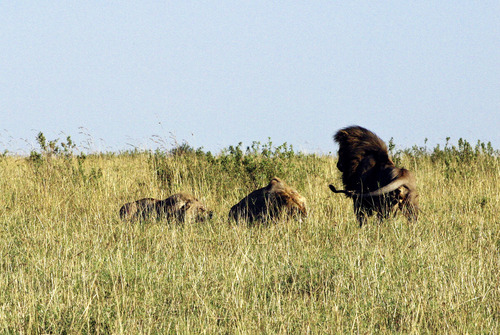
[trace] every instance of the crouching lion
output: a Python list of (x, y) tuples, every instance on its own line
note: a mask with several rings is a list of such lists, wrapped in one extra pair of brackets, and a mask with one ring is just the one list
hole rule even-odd
[(124, 220), (144, 220), (154, 218), (161, 219), (174, 220), (178, 222), (194, 221), (201, 222), (212, 217), (212, 212), (206, 210), (205, 206), (196, 198), (190, 194), (186, 193), (177, 193), (163, 200), (159, 200), (151, 198), (146, 198), (124, 204), (120, 209), (120, 218)]
[(238, 203), (232, 207), (229, 213), (229, 218), (238, 221), (244, 220), (248, 222), (259, 221), (265, 222), (269, 219), (274, 219), (279, 217), (283, 213), (288, 216), (298, 216), (307, 217), (306, 201), (304, 197), (299, 194), (296, 190), (290, 187), (283, 181), (276, 177), (271, 179), (268, 185), (260, 189), (254, 191), (244, 198)]

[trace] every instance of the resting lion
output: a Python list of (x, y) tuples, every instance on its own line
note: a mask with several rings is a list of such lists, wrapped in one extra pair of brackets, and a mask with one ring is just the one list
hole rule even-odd
[(195, 221), (200, 222), (212, 217), (212, 212), (206, 210), (205, 206), (196, 198), (192, 195), (187, 193), (177, 193), (163, 200), (159, 200), (152, 198), (145, 198), (132, 202), (124, 204), (120, 209), (120, 218), (124, 220), (144, 220), (153, 218), (160, 219), (174, 220), (178, 222)]
[(304, 197), (299, 194), (296, 190), (288, 186), (285, 182), (275, 176), (271, 180), (268, 185), (260, 189), (254, 191), (244, 198), (237, 204), (232, 207), (229, 213), (229, 217), (237, 221), (243, 220), (248, 222), (259, 221), (265, 222), (269, 219), (273, 219), (277, 218), (284, 213), (286, 216), (298, 216), (307, 217), (306, 201)]

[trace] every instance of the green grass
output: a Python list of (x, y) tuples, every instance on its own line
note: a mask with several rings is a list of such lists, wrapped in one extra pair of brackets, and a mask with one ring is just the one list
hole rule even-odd
[[(0, 333), (185, 333), (489, 333), (500, 333), (500, 169), (498, 153), (462, 145), (457, 148), (447, 146), (431, 153), (416, 149), (393, 153), (397, 162), (416, 173), (422, 211), (418, 224), (409, 224), (399, 215), (381, 224), (374, 219), (359, 230), (349, 199), (329, 192), (328, 183), (341, 184), (334, 157), (297, 154), (286, 146), (275, 148), (270, 144), (245, 151), (239, 145), (214, 156), (187, 148), (172, 154), (139, 152), (131, 153), (76, 156), (70, 150), (57, 152), (47, 147), (27, 158), (12, 156), (0, 157)], [(253, 189), (264, 186), (272, 174), (279, 176), (307, 198), (310, 215), (305, 221), (285, 221), (266, 227), (237, 226), (225, 219), (230, 208)], [(214, 219), (204, 223), (181, 226), (163, 222), (127, 223), (119, 220), (118, 211), (122, 204), (143, 197), (164, 198), (181, 190), (193, 193), (216, 213)]]

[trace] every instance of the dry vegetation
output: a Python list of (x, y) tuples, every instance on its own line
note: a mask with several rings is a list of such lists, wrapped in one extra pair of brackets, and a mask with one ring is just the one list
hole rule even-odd
[[(349, 199), (330, 193), (328, 183), (341, 184), (335, 157), (297, 154), (290, 147), (254, 144), (251, 148), (231, 147), (216, 156), (183, 145), (168, 153), (136, 152), (113, 154), (76, 155), (73, 143), (47, 143), (41, 133), (39, 150), (28, 157), (0, 156), (0, 333), (297, 333), (500, 333), (500, 169), (498, 152), (480, 143), (475, 149), (465, 142), (432, 150), (417, 148), (393, 153), (397, 164), (409, 168), (416, 173), (422, 211), (419, 222), (411, 226), (401, 215), (380, 224), (373, 220), (359, 230)], [(265, 227), (238, 226), (226, 219), (229, 209), (251, 190), (264, 186), (273, 175), (282, 178), (308, 199), (309, 216), (306, 220), (283, 222)], [(146, 197), (163, 198), (180, 191), (191, 192), (215, 212), (211, 221), (183, 226), (160, 221), (133, 223), (119, 221), (118, 210), (123, 203)]]

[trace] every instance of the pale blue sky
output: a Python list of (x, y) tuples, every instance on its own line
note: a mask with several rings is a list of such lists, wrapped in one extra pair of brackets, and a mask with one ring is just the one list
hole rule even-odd
[(253, 140), (265, 142), (269, 136), (275, 144), (290, 143), (297, 149), (327, 153), (336, 150), (331, 137), (338, 128), (357, 123), (372, 130), (387, 142), (392, 136), (399, 147), (422, 145), (427, 137), (430, 145), (441, 143), (449, 136), (454, 143), (461, 137), (471, 141), (491, 141), (496, 149), (500, 146), (500, 1), (455, 1), (292, 1), (283, 2), (251, 1), (1, 1), (0, 7), (0, 151), (28, 152), (40, 130), (50, 139), (70, 135), (80, 146), (88, 140), (80, 128), (92, 138), (91, 150), (115, 150), (158, 147), (154, 140), (158, 135), (168, 148), (172, 143), (171, 134), (179, 141), (214, 152), (239, 142), (250, 145)]

